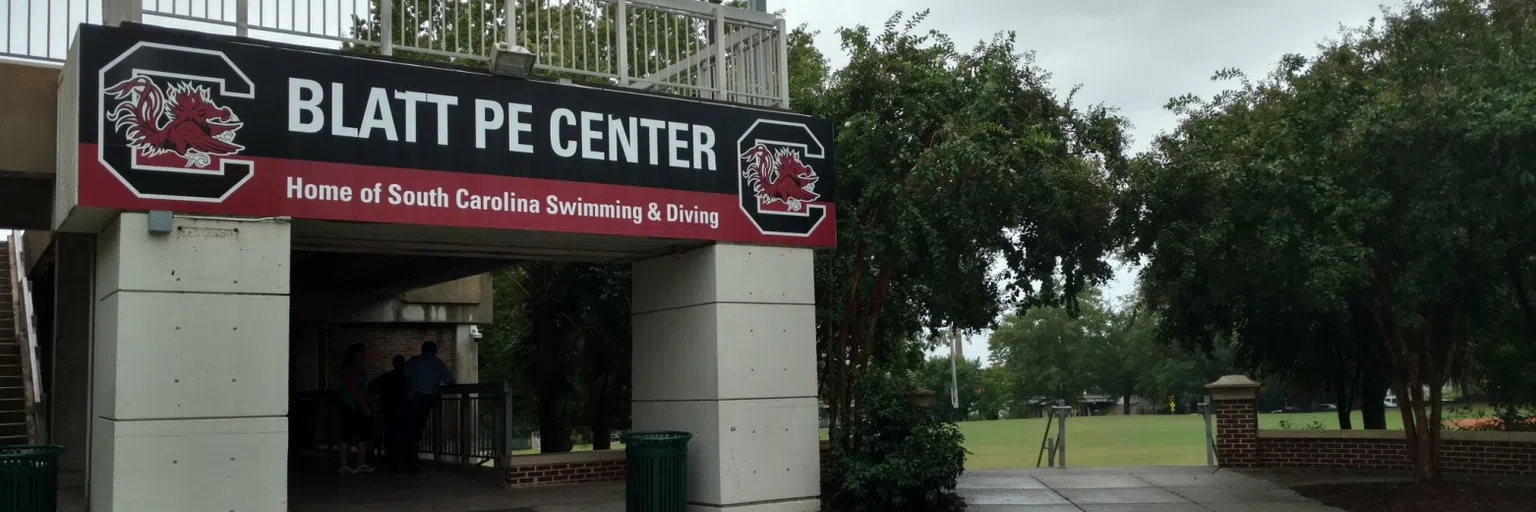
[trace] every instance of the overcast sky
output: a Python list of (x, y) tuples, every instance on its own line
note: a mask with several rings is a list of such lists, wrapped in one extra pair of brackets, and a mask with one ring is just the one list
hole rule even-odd
[[(790, 26), (804, 23), (821, 32), (816, 44), (830, 59), (834, 70), (847, 61), (835, 29), (863, 24), (877, 30), (894, 11), (916, 12), (926, 8), (933, 9), (922, 28), (942, 31), (964, 49), (1003, 30), (1016, 32), (1018, 49), (1036, 51), (1036, 64), (1052, 72), (1054, 87), (1063, 95), (1075, 85), (1082, 85), (1078, 100), (1081, 104), (1104, 103), (1118, 108), (1133, 124), (1134, 148), (1140, 152), (1154, 135), (1172, 129), (1177, 119), (1162, 108), (1169, 98), (1187, 93), (1209, 96), (1225, 87), (1209, 80), (1215, 70), (1234, 66), (1253, 76), (1265, 75), (1284, 53), (1313, 53), (1317, 42), (1336, 35), (1341, 25), (1359, 26), (1380, 13), (1379, 0), (815, 0), (769, 0), (769, 11), (783, 9)], [(1133, 290), (1134, 270), (1123, 267), (1107, 288), (1110, 296), (1121, 297)], [(987, 359), (986, 333), (967, 338), (965, 357)]]

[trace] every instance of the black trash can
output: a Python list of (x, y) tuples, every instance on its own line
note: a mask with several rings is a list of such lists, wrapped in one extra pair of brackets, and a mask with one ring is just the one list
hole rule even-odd
[(64, 447), (54, 445), (16, 445), (0, 447), (0, 512), (56, 512), (58, 461)]
[(626, 447), (626, 511), (631, 512), (685, 512), (687, 500), (687, 443), (694, 437), (692, 433), (672, 431), (642, 431), (625, 433), (621, 438)]

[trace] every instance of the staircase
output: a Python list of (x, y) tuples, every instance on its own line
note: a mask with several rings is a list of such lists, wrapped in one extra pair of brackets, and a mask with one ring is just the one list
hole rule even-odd
[(11, 270), (13, 250), (5, 238), (0, 238), (0, 276), (4, 276), (0, 288), (0, 446), (29, 443), (27, 417), (26, 390), (23, 367), (23, 343), (18, 337), (15, 293)]

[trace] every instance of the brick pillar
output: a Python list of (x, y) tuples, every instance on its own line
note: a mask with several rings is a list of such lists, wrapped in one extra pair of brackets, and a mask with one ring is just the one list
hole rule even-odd
[(1227, 375), (1205, 386), (1211, 393), (1216, 426), (1215, 442), (1218, 466), (1229, 468), (1251, 468), (1261, 466), (1258, 450), (1257, 394), (1260, 384), (1243, 375)]

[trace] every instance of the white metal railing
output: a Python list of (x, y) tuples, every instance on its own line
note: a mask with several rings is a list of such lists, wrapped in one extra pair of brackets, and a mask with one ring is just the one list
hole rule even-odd
[[(11, 258), (11, 272), (15, 274), (18, 287), (13, 292), (21, 294), (19, 298), (13, 299), (22, 307), (14, 313), (24, 332), (18, 341), (22, 346), (26, 360), (23, 367), (24, 371), (29, 374), (30, 388), (28, 395), (34, 404), (43, 402), (42, 388), (39, 363), (35, 313), (29, 281), (26, 272), (26, 261), (21, 231), (12, 231), (8, 241), (11, 251), (7, 256)], [(29, 407), (29, 413), (33, 409)]]
[(283, 42), (465, 64), (484, 63), (496, 42), (525, 46), (539, 55), (540, 71), (641, 89), (767, 106), (788, 106), (787, 29), (783, 19), (766, 13), (693, 0), (0, 0), (0, 57), (61, 63), (78, 24), (113, 24), (130, 21)]

